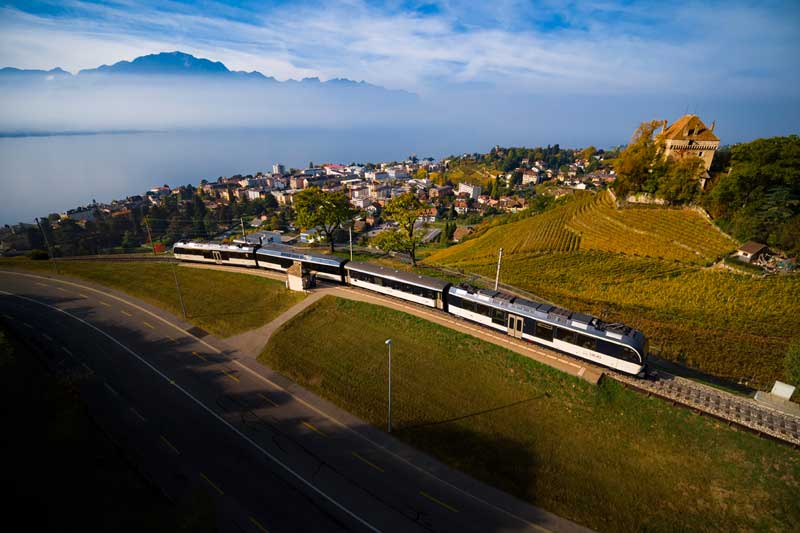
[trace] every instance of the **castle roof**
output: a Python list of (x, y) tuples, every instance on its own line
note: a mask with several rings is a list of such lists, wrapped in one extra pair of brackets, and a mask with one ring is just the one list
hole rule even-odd
[(688, 114), (682, 117), (676, 121), (671, 125), (661, 134), (664, 139), (677, 140), (710, 141), (719, 141), (719, 138), (695, 115)]

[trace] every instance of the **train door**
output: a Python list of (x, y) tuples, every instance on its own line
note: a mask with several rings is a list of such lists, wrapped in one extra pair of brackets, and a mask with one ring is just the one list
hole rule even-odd
[(221, 253), (218, 251), (212, 251), (213, 258), (216, 264), (222, 264), (222, 262)]
[(508, 335), (512, 336), (516, 338), (522, 338), (523, 324), (523, 317), (517, 316), (510, 313), (508, 315), (507, 329)]

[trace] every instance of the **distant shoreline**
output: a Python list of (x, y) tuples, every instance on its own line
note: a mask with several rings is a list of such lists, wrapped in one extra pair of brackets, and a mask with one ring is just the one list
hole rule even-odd
[(68, 130), (64, 131), (0, 131), (0, 138), (15, 138), (38, 137), (71, 136), (106, 135), (134, 134), (151, 133), (163, 133), (163, 131), (157, 130), (105, 130), (77, 131)]

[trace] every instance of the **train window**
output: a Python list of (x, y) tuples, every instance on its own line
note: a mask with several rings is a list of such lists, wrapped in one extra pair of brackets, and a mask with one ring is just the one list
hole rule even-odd
[(535, 335), (536, 327), (535, 328), (536, 321), (532, 319), (528, 318), (524, 318), (523, 329), (523, 333), (527, 335)]
[(576, 333), (577, 341), (577, 345), (590, 350), (596, 350), (596, 339), (582, 334)]
[(556, 338), (561, 341), (575, 344), (575, 332), (561, 328), (556, 328)]
[(480, 314), (487, 317), (492, 317), (492, 308), (489, 307), (481, 304), (476, 304), (476, 311)]
[(541, 322), (536, 322), (535, 332), (534, 335), (538, 338), (549, 341), (553, 341), (553, 333), (554, 327), (549, 324)]
[(506, 312), (500, 309), (492, 309), (492, 321), (497, 324), (506, 325)]
[(626, 361), (634, 363), (640, 363), (639, 357), (635, 351), (627, 346), (623, 346), (621, 350), (621, 358)]
[(461, 308), (462, 306), (462, 300), (460, 297), (452, 295), (453, 294), (448, 294), (447, 298), (448, 306), (456, 307)]
[(463, 300), (463, 309), (464, 309), (471, 312), (476, 312), (476, 303), (468, 300)]

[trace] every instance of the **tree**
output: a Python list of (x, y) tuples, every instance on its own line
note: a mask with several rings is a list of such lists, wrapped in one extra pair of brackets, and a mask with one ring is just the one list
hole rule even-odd
[(596, 153), (596, 149), (594, 146), (590, 146), (585, 148), (580, 152), (580, 155), (581, 159), (588, 160)]
[(659, 179), (665, 174), (667, 164), (662, 156), (663, 150), (663, 140), (653, 136), (660, 124), (657, 120), (642, 123), (633, 136), (631, 142), (614, 162), (614, 166), (617, 176), (614, 185), (614, 189), (618, 195), (625, 197), (632, 193), (643, 192), (655, 193)]
[(704, 170), (704, 161), (698, 157), (690, 156), (682, 159), (669, 166), (665, 174), (658, 183), (657, 195), (672, 204), (683, 203), (689, 203), (694, 201), (699, 191), (699, 183), (698, 178)]
[(411, 259), (412, 265), (416, 266), (416, 258), (415, 253), (421, 239), (415, 232), (415, 223), (427, 206), (421, 202), (414, 193), (408, 192), (392, 199), (385, 206), (382, 214), (383, 218), (397, 223), (399, 228), (382, 232), (372, 241), (380, 248), (386, 250), (407, 253)]
[(324, 191), (317, 187), (311, 187), (302, 191), (295, 196), (293, 203), (297, 216), (297, 221), (300, 226), (306, 229), (311, 229), (318, 226), (329, 243), (331, 252), (334, 252), (334, 235), (353, 215), (347, 196), (342, 192)]

